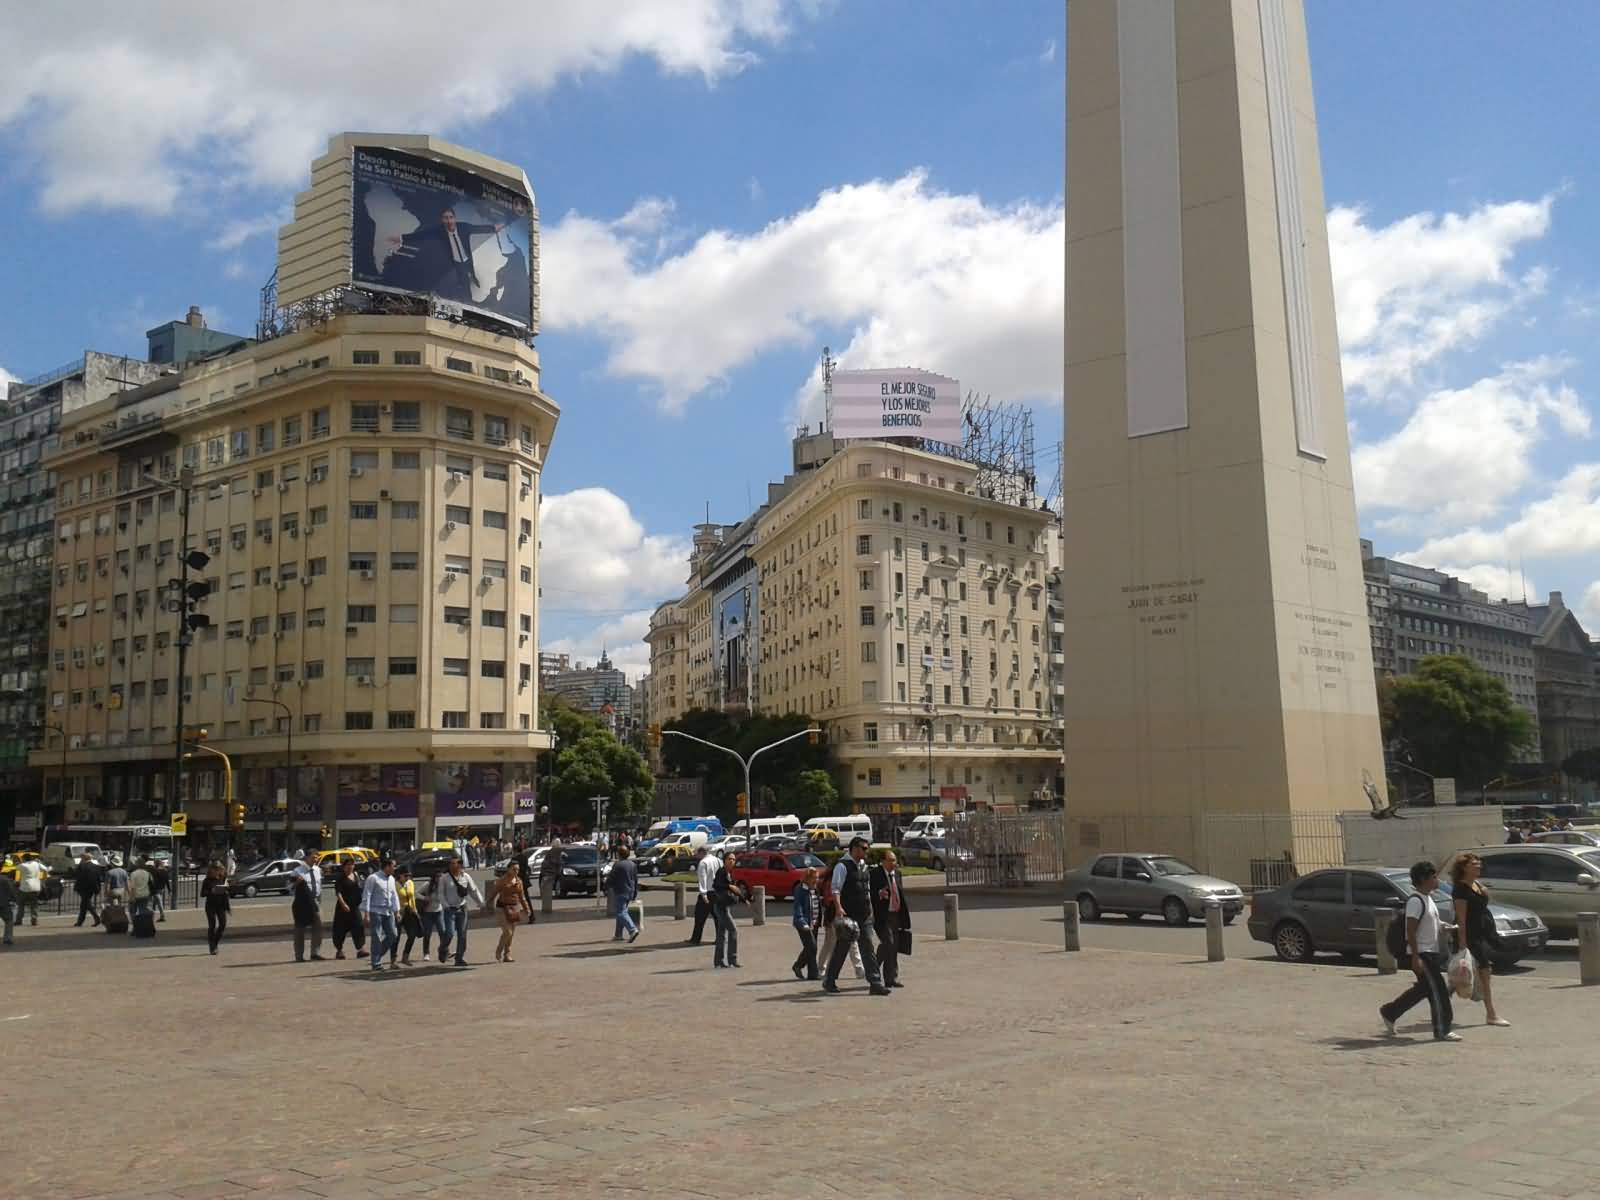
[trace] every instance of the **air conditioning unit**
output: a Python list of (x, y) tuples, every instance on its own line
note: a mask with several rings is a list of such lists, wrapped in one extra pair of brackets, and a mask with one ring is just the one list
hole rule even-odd
[(304, 679), (296, 680), (297, 687), (302, 689), (307, 686), (308, 681)]
[(125, 656), (118, 656), (117, 661), (118, 665), (126, 666), (126, 660)]
[(527, 633), (520, 633), (518, 643), (519, 646), (526, 644), (529, 636)]
[(285, 580), (280, 580), (276, 582), (275, 589), (279, 591), (285, 590), (287, 583)]
[(312, 577), (308, 575), (300, 577), (300, 582), (302, 586), (310, 586), (312, 582)]
[(245, 639), (247, 643), (253, 644), (257, 639), (257, 635), (251, 633), (246, 635)]
[(96, 572), (97, 576), (103, 578), (109, 576), (109, 570), (105, 567), (97, 567)]
[(442, 581), (442, 586), (446, 588), (452, 586), (456, 577), (455, 573), (447, 570)]
[(160, 554), (156, 557), (155, 561), (158, 566), (163, 564), (167, 561), (169, 556), (165, 554)]
[(363, 476), (363, 469), (358, 467), (351, 467), (348, 475), (352, 478), (359, 478)]
[(448, 534), (453, 533), (457, 527), (455, 522), (451, 521), (447, 521), (443, 527), (443, 533)]
[(380, 490), (379, 497), (380, 500), (387, 500), (391, 499), (391, 495), (389, 489)]
[(251, 494), (252, 498), (259, 498), (262, 494), (262, 489), (258, 487), (251, 490)]
[(315, 468), (310, 473), (310, 482), (317, 483), (325, 481), (327, 473), (325, 468)]
[(119, 532), (126, 532), (128, 528), (128, 525), (126, 521), (118, 523), (117, 527)]
[(287, 536), (293, 539), (297, 539), (299, 535), (299, 531), (298, 526), (291, 526), (286, 532)]
[(269, 530), (260, 535), (263, 541), (267, 543), (271, 543), (273, 539), (273, 535)]
[(372, 686), (373, 681), (371, 676), (364, 675), (358, 675), (354, 677), (356, 686)]
[(345, 629), (346, 636), (354, 636), (357, 632), (357, 626), (353, 625), (347, 625)]
[(375, 572), (369, 569), (360, 571), (360, 577), (364, 580), (370, 581), (375, 579)]
[(277, 484), (277, 491), (281, 494), (286, 494), (289, 490), (289, 483), (286, 481), (282, 481)]
[(274, 641), (281, 641), (284, 635), (282, 630), (274, 632), (273, 637)]
[(387, 404), (382, 404), (380, 407), (380, 414), (387, 415), (391, 413), (391, 406)]
[(492, 584), (493, 580), (493, 577), (489, 575), (484, 575), (480, 577), (480, 584), (486, 587)]
[(281, 690), (282, 686), (282, 681), (274, 681), (271, 686), (272, 691), (275, 693)]

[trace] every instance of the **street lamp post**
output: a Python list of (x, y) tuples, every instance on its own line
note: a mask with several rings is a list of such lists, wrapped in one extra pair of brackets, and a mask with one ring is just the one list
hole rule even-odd
[(803, 736), (814, 736), (819, 732), (816, 725), (806, 728), (756, 749), (747, 758), (731, 748), (676, 730), (662, 730), (662, 736), (677, 736), (720, 751), (736, 759), (743, 769), (744, 793), (748, 800), (751, 796), (751, 771), (754, 761), (760, 754)]
[(936, 811), (933, 792), (935, 780), (932, 768), (932, 749), (934, 737), (934, 725), (933, 714), (930, 713), (924, 723), (927, 742), (927, 801), (930, 811)]
[[(287, 854), (292, 827), (295, 793), (292, 758), (292, 723), (295, 715), (286, 703), (277, 699), (246, 697), (244, 703), (272, 705), (282, 710), (286, 720), (285, 731), (286, 738), (285, 761), (286, 778), (285, 787), (285, 852)], [(270, 810), (263, 810), (263, 839), (262, 852), (264, 856), (270, 856)]]

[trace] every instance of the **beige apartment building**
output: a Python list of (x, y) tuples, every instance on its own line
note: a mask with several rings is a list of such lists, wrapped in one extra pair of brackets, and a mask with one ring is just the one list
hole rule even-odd
[[(538, 352), (518, 339), (427, 316), (344, 315), (183, 370), (70, 414), (50, 466), (59, 478), (48, 716), (66, 731), (71, 821), (158, 819), (181, 808), (203, 835), (223, 824), (220, 760), (204, 752), (188, 765), (188, 795), (173, 805), (168, 780), (175, 748), (177, 691), (184, 688), (184, 726), (206, 728), (209, 747), (229, 756), (251, 831), (271, 830), (271, 844), (306, 841), (322, 822), (337, 827), (340, 840), (400, 844), (458, 826), (497, 834), (534, 817), (533, 758), (548, 742), (538, 728), (537, 621), (540, 474), (560, 412), (541, 390)], [(179, 578), (186, 485), (189, 547), (210, 557), (190, 578), (211, 583), (181, 680), (172, 582)], [(35, 752), (35, 765), (59, 766), (59, 751)]]

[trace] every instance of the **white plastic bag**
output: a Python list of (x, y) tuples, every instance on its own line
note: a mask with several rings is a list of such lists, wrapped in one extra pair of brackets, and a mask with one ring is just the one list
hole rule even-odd
[(1446, 977), (1448, 985), (1456, 997), (1470, 1000), (1477, 988), (1476, 969), (1470, 954), (1466, 951), (1457, 951), (1448, 961), (1446, 967)]

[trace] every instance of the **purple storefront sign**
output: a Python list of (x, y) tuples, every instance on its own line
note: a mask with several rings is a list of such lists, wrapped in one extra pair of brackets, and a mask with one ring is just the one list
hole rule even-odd
[(418, 769), (413, 763), (355, 768), (341, 768), (338, 782), (337, 815), (338, 821), (369, 820), (414, 821), (418, 815)]
[(477, 764), (445, 764), (435, 768), (435, 814), (440, 821), (454, 817), (499, 817), (503, 812), (502, 776), (500, 766)]

